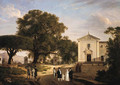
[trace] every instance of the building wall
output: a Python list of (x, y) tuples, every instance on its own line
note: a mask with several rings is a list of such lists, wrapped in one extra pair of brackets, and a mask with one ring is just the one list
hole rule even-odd
[[(78, 43), (78, 62), (83, 62), (87, 61), (87, 54), (89, 53), (85, 53), (90, 51), (89, 50), (92, 51), (90, 54), (91, 54), (91, 59), (93, 62), (94, 58), (100, 57), (99, 56), (99, 51), (98, 53), (99, 49), (99, 41), (96, 40), (91, 38), (87, 39), (89, 38), (84, 38), (86, 39), (81, 39)], [(90, 44), (90, 47), (88, 51), (88, 49), (87, 45)]]
[(88, 52), (87, 44), (90, 44), (90, 50), (92, 51), (91, 56), (91, 61), (94, 61), (95, 58), (95, 61), (101, 61), (101, 56), (105, 57), (104, 58), (104, 62), (107, 56), (107, 51), (106, 46), (107, 48), (107, 42), (99, 42), (98, 40), (92, 39), (82, 39), (78, 41), (78, 62), (83, 62), (87, 61), (87, 55), (86, 54), (88, 53), (84, 53), (87, 51)]
[(3, 59), (1, 55), (0, 57), (0, 64), (2, 64), (2, 59)]
[(99, 51), (100, 58), (102, 55), (105, 59), (107, 56), (107, 42), (100, 42), (99, 47), (100, 53)]
[[(108, 56), (107, 55), (107, 42), (105, 41), (99, 41), (100, 39), (88, 33), (89, 34), (78, 39), (78, 62), (94, 61), (105, 61)], [(90, 47), (87, 45), (90, 44)], [(90, 57), (90, 61), (89, 59)]]

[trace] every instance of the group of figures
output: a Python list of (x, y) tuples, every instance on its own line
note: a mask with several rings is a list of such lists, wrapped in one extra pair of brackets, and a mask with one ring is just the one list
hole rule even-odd
[(76, 72), (81, 72), (82, 70), (82, 63), (77, 63), (76, 66)]
[(72, 81), (73, 77), (73, 72), (71, 68), (69, 69), (70, 70), (66, 69), (66, 73), (64, 74), (62, 74), (62, 72), (60, 68), (59, 67), (57, 72), (55, 68), (53, 68), (53, 73), (54, 79), (57, 75), (58, 81)]
[(36, 79), (37, 75), (37, 71), (36, 66), (34, 68), (29, 66), (27, 68), (27, 78), (30, 79), (31, 78)]

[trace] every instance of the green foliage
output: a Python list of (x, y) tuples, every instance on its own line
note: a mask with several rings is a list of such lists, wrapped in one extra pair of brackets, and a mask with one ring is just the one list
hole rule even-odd
[(111, 38), (114, 38), (120, 35), (120, 27), (114, 27), (116, 28), (110, 27), (108, 27), (106, 31), (103, 33), (109, 34), (113, 37)]
[[(102, 82), (109, 82), (109, 78), (111, 77), (108, 77), (107, 72), (104, 70), (100, 71), (100, 70), (97, 71), (97, 75), (95, 79), (96, 80)], [(109, 76), (110, 76), (110, 75), (109, 74)]]
[(6, 50), (8, 55), (9, 55), (8, 65), (9, 64), (11, 64), (11, 60), (14, 55), (20, 50), (31, 50), (33, 48), (32, 41), (32, 40), (26, 37), (19, 36), (17, 35), (18, 36), (14, 35), (3, 35), (5, 36), (0, 36), (0, 49)]
[(76, 42), (72, 42), (72, 41), (67, 38), (69, 37), (64, 37), (64, 38), (60, 40), (58, 44), (59, 44), (58, 49), (60, 52), (60, 56), (62, 56), (63, 61), (66, 63), (71, 63), (76, 61), (77, 53), (78, 52), (77, 49), (77, 43)]
[[(120, 65), (119, 67), (120, 63), (120, 27), (113, 28), (111, 27), (106, 30), (107, 35), (109, 32), (112, 36), (112, 38), (109, 38), (107, 50), (108, 50), (108, 54), (109, 58), (107, 60), (108, 66), (109, 64), (109, 69), (104, 73), (102, 74), (104, 75), (103, 78), (105, 75), (106, 79), (104, 81), (112, 83), (116, 84), (114, 83), (119, 83), (120, 84), (119, 80), (120, 78)], [(102, 76), (100, 75), (97, 76), (102, 78)]]
[(29, 38), (16, 35), (3, 35), (5, 36), (0, 36), (0, 48), (2, 49), (6, 49), (4, 50), (12, 48), (19, 50), (17, 49), (27, 50), (32, 49), (32, 40), (29, 39)]
[(43, 12), (39, 10), (31, 10), (21, 18), (18, 18), (17, 22), (18, 26), (18, 30), (17, 34), (20, 35), (30, 37), (33, 41), (33, 49), (30, 51), (32, 51), (34, 55), (34, 59), (33, 63), (36, 63), (39, 55), (45, 55), (45, 56), (51, 53), (51, 52), (56, 50), (57, 46), (57, 41), (61, 38), (61, 34), (65, 32), (64, 31), (68, 28), (67, 27), (63, 25), (65, 24), (59, 22), (59, 18), (57, 17), (53, 14), (47, 13), (48, 12)]

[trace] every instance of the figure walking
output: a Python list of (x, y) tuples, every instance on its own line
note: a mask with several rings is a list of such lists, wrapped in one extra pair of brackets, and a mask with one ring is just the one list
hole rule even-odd
[(71, 68), (70, 67), (69, 74), (70, 81), (72, 81), (73, 77), (73, 72)]
[(61, 69), (59, 68), (58, 67), (57, 75), (58, 81), (61, 81), (62, 75)]
[(54, 66), (53, 71), (53, 75), (55, 79), (56, 76), (56, 70)]
[(66, 73), (65, 78), (66, 81), (69, 81), (69, 73), (68, 69), (66, 69)]
[(35, 65), (35, 73), (34, 71), (35, 74), (34, 75), (36, 80), (37, 76), (37, 69)]
[(64, 82), (65, 78), (65, 74), (62, 74), (62, 79)]
[(35, 69), (33, 67), (32, 72), (32, 76), (34, 80), (35, 78)]
[(30, 67), (27, 67), (27, 79), (30, 79)]

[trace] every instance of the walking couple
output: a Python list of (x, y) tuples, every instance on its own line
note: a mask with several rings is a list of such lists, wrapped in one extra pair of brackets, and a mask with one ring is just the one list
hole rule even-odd
[(72, 81), (73, 77), (73, 72), (71, 68), (69, 69), (70, 70), (66, 69), (66, 73), (64, 74), (62, 74), (62, 72), (60, 68), (58, 68), (57, 74), (55, 69), (54, 67), (53, 71), (54, 79), (56, 77), (56, 73), (57, 75), (58, 81), (62, 81), (63, 80), (68, 81)]
[(73, 72), (71, 68), (68, 70), (67, 68), (66, 71), (65, 80), (68, 81), (72, 81), (73, 77)]

